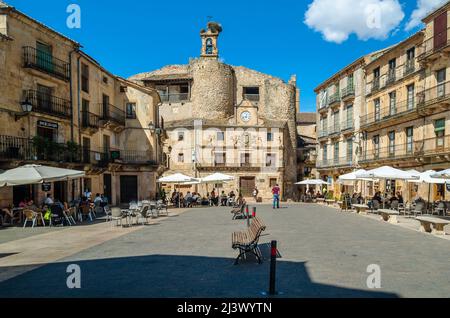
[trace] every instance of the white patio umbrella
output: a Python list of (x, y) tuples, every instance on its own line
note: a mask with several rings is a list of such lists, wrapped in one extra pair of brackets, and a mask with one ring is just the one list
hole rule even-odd
[(235, 179), (235, 177), (228, 175), (220, 173), (215, 173), (203, 178), (201, 178), (201, 182), (204, 183), (219, 183), (224, 182), (231, 181)]
[(328, 185), (328, 183), (322, 180), (318, 179), (312, 179), (308, 180), (305, 180), (294, 184), (299, 185)]
[(9, 186), (14, 186), (32, 184), (39, 184), (48, 182), (65, 181), (84, 177), (86, 172), (75, 170), (58, 168), (39, 165), (26, 165), (14, 169), (8, 170), (1, 174), (0, 175), (0, 187)]
[[(450, 179), (450, 169), (448, 169), (440, 172), (436, 172), (430, 175), (431, 178), (449, 179)], [(446, 182), (449, 183), (450, 183), (450, 182)]]
[[(424, 172), (419, 175), (419, 179), (413, 180), (408, 180), (408, 182), (415, 183), (426, 184), (430, 185), (428, 187), (428, 202), (430, 202), (431, 192), (431, 184), (448, 184), (450, 183), (450, 179), (438, 178), (431, 177), (437, 174), (436, 171), (430, 170), (425, 172)], [(428, 210), (428, 205), (427, 208)]]
[[(198, 182), (199, 180), (195, 178), (179, 173), (178, 173), (171, 175), (158, 179), (157, 183), (167, 183), (177, 185), (189, 184), (191, 182)], [(181, 206), (181, 202), (179, 199), (179, 207)]]
[[(356, 174), (357, 178), (364, 178), (371, 179), (374, 181), (378, 179), (391, 180), (409, 180), (418, 179), (417, 170), (416, 172), (410, 171), (405, 171), (391, 167), (387, 166), (383, 166), (375, 169), (369, 170), (365, 172), (359, 173)], [(383, 206), (384, 208), (384, 201)]]

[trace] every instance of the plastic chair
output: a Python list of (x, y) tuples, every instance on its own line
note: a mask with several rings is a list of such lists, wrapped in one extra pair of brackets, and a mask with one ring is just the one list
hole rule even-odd
[(28, 222), (31, 222), (32, 224), (32, 228), (34, 228), (36, 224), (37, 218), (37, 213), (31, 210), (25, 210), (23, 211), (24, 219), (24, 223), (23, 228), (25, 228)]

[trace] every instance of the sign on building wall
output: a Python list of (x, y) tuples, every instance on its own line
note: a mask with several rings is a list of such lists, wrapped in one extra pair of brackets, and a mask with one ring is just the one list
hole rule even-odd
[(39, 127), (55, 129), (58, 129), (58, 123), (55, 123), (42, 120), (38, 120), (37, 124)]
[(43, 192), (50, 192), (51, 190), (51, 183), (43, 183), (41, 186)]

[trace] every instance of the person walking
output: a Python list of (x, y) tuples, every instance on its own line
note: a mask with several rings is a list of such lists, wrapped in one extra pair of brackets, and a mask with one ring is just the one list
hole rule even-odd
[(278, 210), (280, 207), (280, 192), (281, 190), (278, 184), (277, 184), (272, 188), (273, 200), (273, 209), (277, 208)]
[(253, 196), (255, 200), (256, 203), (258, 201), (258, 197), (259, 191), (256, 186), (253, 191)]

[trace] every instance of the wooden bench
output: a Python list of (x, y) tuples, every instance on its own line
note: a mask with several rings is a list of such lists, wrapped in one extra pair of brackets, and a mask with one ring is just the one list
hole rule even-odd
[(450, 224), (450, 220), (446, 220), (441, 218), (431, 217), (417, 217), (416, 220), (418, 220), (421, 224), (420, 230), (421, 232), (432, 233), (440, 235), (445, 235), (444, 227)]
[(267, 228), (260, 218), (256, 217), (252, 221), (250, 226), (247, 231), (240, 232), (236, 232), (232, 233), (232, 249), (239, 249), (239, 254), (234, 263), (236, 265), (238, 264), (241, 257), (245, 257), (246, 253), (251, 253), (255, 255), (260, 265), (262, 262), (262, 258), (258, 249), (258, 242), (262, 232)]
[(354, 204), (353, 203), (352, 208), (355, 209), (358, 214), (367, 214), (367, 210), (370, 208), (366, 205), (364, 204)]
[(240, 218), (245, 218), (247, 217), (245, 212), (246, 204), (243, 204), (239, 206), (232, 209), (231, 212), (233, 214), (232, 219), (234, 220)]
[(379, 214), (380, 212), (381, 218), (382, 220), (390, 223), (395, 224), (399, 223), (397, 217), (399, 214), (399, 212), (394, 210), (384, 209), (378, 209)]

